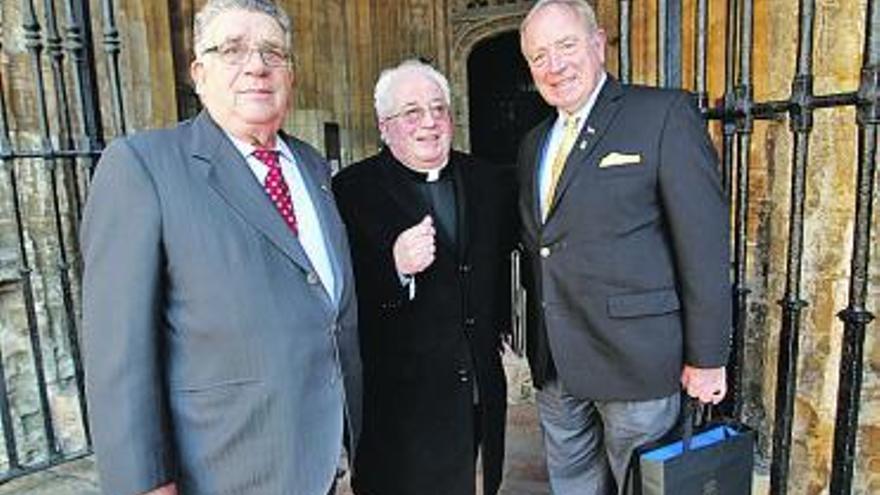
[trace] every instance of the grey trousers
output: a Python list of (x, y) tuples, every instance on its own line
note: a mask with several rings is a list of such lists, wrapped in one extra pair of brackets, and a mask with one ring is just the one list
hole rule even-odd
[(551, 490), (554, 495), (597, 495), (626, 494), (629, 487), (625, 486), (627, 470), (634, 449), (643, 444), (660, 438), (676, 424), (680, 407), (680, 394), (676, 393), (664, 398), (644, 401), (595, 401), (578, 399), (568, 394), (558, 379), (544, 385), (536, 394)]

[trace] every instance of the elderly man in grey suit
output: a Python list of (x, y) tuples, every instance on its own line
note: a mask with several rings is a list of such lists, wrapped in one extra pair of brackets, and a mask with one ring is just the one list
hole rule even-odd
[(539, 93), (559, 112), (526, 135), (518, 156), (521, 183), (519, 207), (523, 225), (523, 243), (529, 264), (525, 281), (530, 294), (528, 352), (535, 384), (552, 488), (556, 495), (623, 493), (627, 465), (634, 447), (662, 436), (677, 421), (680, 389), (704, 402), (718, 403), (725, 394), (725, 369), (731, 320), (731, 298), (728, 271), (728, 206), (719, 181), (717, 158), (702, 121), (689, 96), (685, 92), (623, 85), (605, 73), (605, 34), (597, 26), (593, 9), (583, 0), (539, 0), (521, 23), (521, 47)]
[(279, 131), (289, 108), (292, 83), (290, 18), (270, 0), (209, 0), (196, 17), (192, 77), (206, 111), (172, 129), (147, 132), (115, 141), (102, 156), (92, 186), (83, 228), (84, 278), (84, 335), (90, 415), (102, 489), (106, 494), (261, 495), (325, 495), (332, 488), (346, 435), (352, 453), (360, 428), (361, 380), (352, 274), (345, 232), (330, 192), (328, 166), (310, 146)]

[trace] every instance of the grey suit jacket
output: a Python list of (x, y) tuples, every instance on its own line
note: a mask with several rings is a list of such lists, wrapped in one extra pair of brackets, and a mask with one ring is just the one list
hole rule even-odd
[(352, 447), (359, 433), (361, 402), (361, 366), (358, 352), (354, 287), (347, 240), (329, 188), (328, 166), (310, 146), (287, 136), (321, 223), (339, 292), (334, 300), (327, 294), (297, 238), (292, 235), (235, 147), (206, 113), (173, 129), (147, 132), (114, 141), (103, 154), (91, 188), (81, 235), (85, 266), (83, 286), (84, 346), (91, 423), (103, 492), (115, 495), (140, 493), (175, 479), (183, 495), (282, 494), (325, 495), (335, 474), (346, 428)]
[(666, 396), (677, 391), (683, 362), (700, 367), (719, 367), (727, 361), (732, 302), (729, 275), (729, 215), (726, 197), (720, 185), (717, 156), (692, 101), (685, 92), (621, 85), (609, 76), (569, 156), (546, 221), (542, 223), (538, 207), (537, 170), (553, 119), (543, 122), (524, 139), (519, 157), (521, 187), (519, 206), (523, 224), (523, 243), (529, 270), (523, 270), (530, 303), (528, 310), (528, 353), (536, 385), (540, 387), (554, 370), (570, 394), (586, 399), (644, 400)]

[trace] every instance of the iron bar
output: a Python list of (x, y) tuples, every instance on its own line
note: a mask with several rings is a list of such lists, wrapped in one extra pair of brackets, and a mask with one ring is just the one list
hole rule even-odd
[(113, 0), (102, 0), (103, 14), (104, 46), (107, 57), (107, 67), (108, 67), (114, 113), (114, 121), (116, 125), (116, 135), (123, 135), (127, 133), (125, 119), (120, 71), (119, 66), (119, 58), (121, 43), (118, 30), (116, 29)]
[(743, 405), (743, 392), (746, 337), (748, 333), (748, 295), (750, 291), (747, 282), (747, 232), (749, 205), (749, 172), (751, 135), (753, 128), (753, 120), (751, 114), (752, 95), (751, 76), (751, 53), (753, 45), (752, 30), (753, 17), (752, 0), (743, 0), (739, 19), (741, 37), (738, 82), (735, 92), (737, 109), (743, 116), (736, 120), (737, 165), (736, 170), (737, 183), (734, 222), (734, 295), (736, 302), (734, 313), (733, 343), (735, 368), (732, 378), (731, 396), (733, 405), (733, 417), (737, 418), (741, 416)]
[[(751, 107), (751, 115), (756, 120), (778, 120), (791, 113), (795, 104), (791, 99), (762, 102), (754, 102)], [(806, 102), (798, 102), (797, 105), (805, 105), (812, 109), (833, 108), (844, 106), (857, 105), (861, 99), (856, 91), (825, 95), (814, 95)], [(723, 104), (710, 108), (704, 112), (707, 117), (713, 119), (720, 119), (744, 117), (743, 112), (735, 108), (731, 109), (726, 108)]]
[[(71, 150), (60, 150), (55, 149), (46, 151), (32, 150), (15, 150), (14, 155), (16, 158), (23, 159), (39, 159), (86, 158), (90, 158), (97, 159), (101, 154), (100, 150), (87, 151)], [(9, 154), (13, 153), (11, 150)]]
[(522, 260), (521, 249), (518, 248), (511, 251), (511, 334), (511, 349), (521, 357), (525, 355), (526, 351), (526, 328), (527, 294), (522, 281)]
[[(722, 119), (722, 184), (727, 193), (727, 198), (732, 198), (732, 173), (734, 157), (734, 137), (736, 126), (733, 116), (735, 111), (735, 98), (734, 83), (736, 75), (736, 60), (735, 56), (737, 40), (737, 4), (739, 0), (727, 0), (727, 4), (725, 43), (725, 90), (721, 104), (724, 110), (718, 115)], [(728, 377), (732, 377), (735, 373), (729, 373)]]
[(18, 456), (17, 445), (9, 401), (8, 390), (6, 382), (6, 376), (3, 358), (2, 349), (0, 349), (0, 423), (3, 427), (5, 452), (9, 471), (15, 471), (21, 469), (20, 461)]
[[(719, 116), (721, 120), (722, 138), (721, 181), (727, 198), (732, 201), (733, 186), (732, 182), (733, 164), (735, 160), (735, 146), (736, 120), (734, 114), (736, 110), (735, 80), (736, 74), (736, 66), (737, 24), (738, 0), (727, 0), (726, 5), (725, 30), (725, 55), (724, 92), (720, 104), (723, 109)], [(729, 392), (722, 405), (725, 413), (730, 414), (733, 408), (729, 406), (734, 403), (738, 394), (736, 377), (740, 374), (739, 369), (740, 365), (735, 358), (728, 362), (727, 382)], [(736, 250), (731, 248), (731, 271), (732, 277), (736, 282), (737, 265)], [(736, 356), (737, 335), (733, 333), (731, 337), (731, 354)], [(736, 307), (737, 297), (734, 295), (731, 300), (733, 318), (737, 318)], [(732, 323), (736, 331), (736, 319)], [(736, 249), (736, 239), (732, 243)]]
[[(44, 0), (44, 14), (46, 25), (46, 49), (51, 65), (58, 131), (58, 148), (68, 150), (73, 149), (72, 128), (66, 81), (63, 68), (64, 53), (62, 49), (62, 40), (58, 32), (55, 9), (53, 0)], [(73, 190), (70, 195), (77, 219), (81, 218), (82, 208), (82, 200), (80, 196), (76, 172), (75, 160), (71, 161), (65, 160), (62, 164), (65, 174), (65, 178), (69, 177), (74, 180), (65, 180), (65, 184)], [(66, 172), (70, 170), (72, 177)]]
[[(25, 45), (30, 55), (34, 79), (36, 83), (36, 98), (42, 150), (52, 150), (50, 135), (49, 122), (45, 94), (45, 82), (43, 77), (41, 55), (42, 50), (41, 33), (41, 28), (35, 14), (34, 6), (32, 0), (23, 0), (22, 4)], [(59, 454), (48, 396), (39, 331), (34, 316), (34, 322), (30, 329), (29, 334), (33, 358), (43, 425), (47, 446), (47, 452), (50, 460), (57, 458)], [(24, 237), (23, 232), (20, 232), (20, 247), (21, 255), (25, 254)], [(25, 302), (30, 306), (29, 311), (35, 311), (32, 295), (30, 301)], [(17, 199), (18, 195), (17, 187), (13, 187), (13, 194)], [(16, 216), (21, 214), (16, 204)], [(30, 278), (30, 270), (26, 276)]]
[(50, 185), (53, 208), (54, 223), (58, 253), (57, 265), (62, 291), (62, 300), (65, 312), (66, 332), (71, 357), (74, 369), (74, 377), (78, 395), (78, 403), (85, 436), (88, 444), (90, 444), (90, 430), (87, 418), (87, 405), (85, 397), (85, 380), (77, 329), (75, 309), (73, 299), (70, 274), (71, 266), (68, 260), (62, 215), (58, 190), (58, 167), (50, 164)]
[[(104, 146), (103, 129), (95, 70), (95, 59), (93, 51), (91, 24), (82, 20), (90, 20), (90, 8), (88, 0), (65, 0), (66, 19), (66, 44), (71, 56), (69, 58), (74, 64), (74, 81), (79, 109), (78, 116), (79, 129), (81, 134), (77, 148), (82, 154), (87, 172), (86, 176), (90, 177), (94, 170), (100, 153)], [(86, 196), (88, 181), (84, 181), (81, 191)]]
[(777, 363), (777, 377), (771, 470), (770, 475), (770, 492), (777, 495), (787, 494), (792, 429), (797, 378), (797, 367), (802, 310), (808, 303), (800, 298), (803, 249), (804, 227), (805, 177), (809, 154), (809, 140), (813, 125), (813, 108), (811, 104), (813, 89), (812, 63), (813, 31), (815, 12), (814, 0), (801, 0), (800, 4), (797, 69), (792, 86), (790, 123), (794, 136), (794, 152), (791, 174), (790, 199), (790, 211), (786, 265), (786, 281), (784, 298), (778, 302), (782, 307), (782, 321), (779, 339), (779, 353)]
[[(3, 429), (5, 452), (9, 470), (14, 471), (21, 468), (17, 449), (17, 445), (11, 412), (7, 387), (2, 349), (0, 347), (0, 423)], [(0, 165), (7, 170), (12, 170), (12, 154), (7, 121), (3, 75), (0, 70)], [(0, 51), (2, 51), (2, 37), (0, 37)]]
[(681, 0), (658, 0), (657, 42), (658, 46), (658, 85), (662, 87), (677, 88), (682, 86), (681, 66), (682, 62), (682, 13)]
[[(12, 470), (4, 473), (0, 473), (0, 485), (12, 479), (40, 472), (59, 464), (59, 461), (47, 461), (33, 464), (26, 467), (21, 467), (16, 470)], [(89, 450), (85, 450), (73, 453), (64, 458), (62, 462), (68, 462), (78, 460), (87, 457), (93, 453)]]
[(695, 28), (696, 38), (694, 46), (694, 58), (695, 62), (694, 77), (694, 86), (698, 106), (701, 112), (705, 112), (709, 107), (707, 77), (708, 30), (708, 11), (707, 0), (698, 0), (696, 5), (695, 22)]
[[(69, 348), (74, 370), (74, 379), (77, 390), (81, 421), (88, 444), (90, 444), (90, 431), (87, 419), (87, 405), (85, 397), (85, 381), (78, 336), (70, 275), (70, 266), (64, 232), (58, 187), (58, 174), (63, 173), (62, 182), (70, 188), (66, 189), (69, 204), (73, 205), (74, 221), (70, 225), (73, 239), (76, 239), (77, 227), (82, 211), (79, 192), (76, 160), (58, 160), (54, 158), (47, 158), (51, 168), (50, 186), (51, 190), (56, 237), (58, 244), (58, 267), (66, 319), (66, 330)], [(63, 53), (60, 44), (61, 40), (58, 34), (53, 0), (45, 0), (44, 7), (47, 29), (47, 45), (51, 57), (57, 105), (56, 110), (59, 126), (60, 149), (72, 149), (71, 122), (66, 93), (67, 90), (62, 68)]]
[(631, 82), (632, 77), (631, 54), (631, 8), (632, 10), (631, 0), (619, 0), (619, 15), (618, 28), (620, 40), (619, 54), (619, 75), (621, 82), (627, 84)]
[(876, 167), (878, 130), (880, 123), (880, 3), (876, 0), (870, 0), (867, 8), (864, 59), (859, 90), (860, 102), (857, 112), (857, 123), (859, 128), (857, 186), (853, 243), (850, 277), (848, 307), (837, 314), (844, 324), (839, 376), (838, 393), (830, 490), (831, 495), (851, 494), (860, 397), (862, 385), (864, 343), (867, 325), (874, 319), (874, 315), (866, 309), (866, 305), (870, 252), (873, 193)]

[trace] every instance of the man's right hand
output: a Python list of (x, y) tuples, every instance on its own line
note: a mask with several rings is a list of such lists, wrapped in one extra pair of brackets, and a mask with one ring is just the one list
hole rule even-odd
[(431, 216), (427, 214), (421, 222), (401, 233), (397, 238), (393, 247), (393, 254), (397, 272), (402, 275), (412, 275), (423, 271), (433, 262), (435, 255), (435, 230)]
[(158, 488), (145, 493), (144, 495), (177, 495), (178, 493), (176, 486), (176, 483), (171, 482)]

